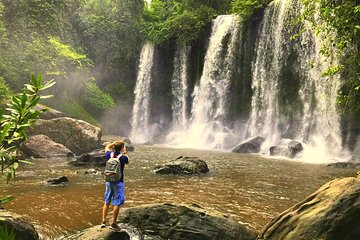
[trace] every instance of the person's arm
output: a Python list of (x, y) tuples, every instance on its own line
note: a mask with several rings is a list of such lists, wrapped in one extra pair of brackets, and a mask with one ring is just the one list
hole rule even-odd
[(123, 155), (126, 156), (128, 160), (127, 165), (130, 161), (130, 159), (128, 153), (126, 149), (126, 146), (124, 146), (124, 151)]
[(114, 146), (114, 143), (109, 143), (111, 144), (106, 145), (105, 150), (105, 152), (110, 151), (112, 151)]

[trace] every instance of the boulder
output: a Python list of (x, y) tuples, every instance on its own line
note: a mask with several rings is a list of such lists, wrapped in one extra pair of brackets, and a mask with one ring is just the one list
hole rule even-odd
[(256, 137), (246, 140), (242, 143), (233, 149), (232, 152), (239, 153), (259, 153), (261, 148), (262, 143), (266, 140), (262, 137), (258, 136), (259, 137)]
[(257, 239), (276, 240), (295, 240), (299, 239), (306, 240), (320, 239), (333, 240), (349, 240), (360, 239), (360, 226), (358, 222), (360, 218), (360, 178), (350, 178), (338, 179), (328, 182), (304, 200), (275, 217), (265, 226), (259, 235)]
[(81, 120), (77, 120), (72, 118), (66, 117), (62, 117), (49, 120), (45, 120), (41, 119), (37, 121), (34, 125), (33, 129), (29, 131), (29, 135), (38, 135), (42, 134), (47, 136), (54, 141), (61, 144), (65, 146), (73, 152), (78, 155), (84, 153), (89, 152), (99, 147), (101, 143), (101, 129)]
[(108, 240), (131, 240), (130, 236), (127, 232), (119, 230), (119, 231), (112, 230), (108, 228), (101, 228), (99, 225), (85, 230), (78, 234), (73, 235), (66, 238), (66, 239), (89, 240), (107, 239)]
[(119, 229), (115, 230), (111, 229), (107, 227), (105, 228), (101, 228), (100, 225), (95, 226), (84, 230), (79, 233), (67, 237), (64, 239), (70, 240), (74, 239), (79, 240), (97, 240), (101, 239), (114, 240), (132, 240), (130, 239), (137, 240), (165, 240), (162, 238), (157, 236), (153, 236), (142, 234), (140, 230), (137, 229), (126, 224), (121, 224), (121, 223), (117, 225), (119, 225)]
[(56, 178), (47, 180), (46, 183), (47, 186), (63, 186), (67, 184), (69, 182), (67, 177), (63, 176)]
[(85, 153), (76, 158), (76, 160), (71, 161), (70, 160), (69, 165), (76, 166), (84, 166), (88, 167), (91, 166), (100, 167), (104, 167), (106, 164), (107, 159), (105, 153), (103, 149), (99, 149), (89, 153)]
[(270, 156), (288, 156), (288, 152), (286, 148), (277, 146), (273, 146), (269, 148)]
[(273, 146), (269, 148), (270, 156), (283, 156), (291, 158), (295, 158), (297, 155), (303, 151), (303, 147), (301, 143), (297, 141), (290, 141), (290, 142), (285, 145), (287, 146)]
[(161, 165), (157, 165), (154, 170), (155, 173), (160, 174), (183, 174), (187, 175), (194, 174), (198, 174), (207, 173), (209, 170), (207, 165), (205, 161), (201, 160), (196, 157), (185, 157), (181, 156), (175, 160)]
[(296, 157), (297, 154), (302, 152), (303, 151), (303, 147), (301, 143), (297, 141), (292, 141), (288, 143), (287, 146), (289, 153), (290, 157), (292, 158)]
[(15, 236), (14, 240), (38, 240), (39, 236), (35, 229), (33, 225), (24, 220), (20, 215), (1, 209), (0, 210), (0, 228), (4, 228), (6, 225), (8, 229), (10, 232), (13, 228), (14, 230)]
[(37, 104), (35, 107), (36, 110), (46, 109), (46, 111), (41, 114), (40, 117), (42, 119), (51, 119), (63, 117), (67, 117), (68, 116), (64, 113), (57, 110), (41, 104)]
[(53, 141), (48, 137), (44, 135), (36, 135), (30, 137), (20, 145), (21, 150), (29, 157), (42, 158), (66, 157), (67, 157), (74, 154), (69, 150), (69, 149), (62, 145)]
[(195, 240), (251, 240), (256, 239), (256, 233), (247, 227), (235, 221), (223, 216), (223, 214), (213, 211), (209, 211), (195, 205), (191, 206), (167, 204), (160, 204), (156, 205), (148, 205), (135, 208), (126, 209), (120, 216), (119, 221), (126, 224), (136, 227), (144, 233), (158, 236), (165, 239), (178, 240), (190, 239)]

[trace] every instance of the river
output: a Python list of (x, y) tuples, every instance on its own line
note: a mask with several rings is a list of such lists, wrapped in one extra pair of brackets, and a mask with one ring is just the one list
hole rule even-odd
[[(258, 155), (246, 154), (241, 154), (219, 151), (168, 148), (157, 146), (137, 146), (135, 152), (130, 152), (131, 162), (125, 169), (125, 191), (127, 199), (124, 208), (135, 207), (143, 204), (162, 203), (166, 202), (190, 204), (194, 203), (206, 208), (219, 211), (238, 221), (246, 223), (256, 230), (260, 230), (274, 216), (303, 199), (323, 184), (335, 178), (355, 175), (356, 171), (352, 169), (336, 169), (317, 164), (311, 164), (282, 159), (264, 158)], [(5, 205), (6, 209), (20, 214), (33, 223), (43, 239), (58, 239), (63, 236), (100, 223), (104, 181), (101, 175), (86, 175), (83, 168), (68, 166), (66, 159), (33, 159), (34, 165), (22, 165), (15, 180), (9, 184), (2, 187), (0, 195), (12, 195), (16, 198), (11, 202)], [(180, 156), (196, 156), (206, 161), (210, 170), (208, 174), (197, 176), (162, 176), (156, 175), (151, 171), (156, 165), (176, 158)], [(65, 175), (69, 178), (69, 184), (62, 187), (49, 187), (44, 184), (46, 179)]]

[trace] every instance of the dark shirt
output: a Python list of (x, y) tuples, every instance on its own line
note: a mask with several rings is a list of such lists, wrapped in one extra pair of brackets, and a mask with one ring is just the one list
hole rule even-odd
[[(125, 164), (128, 164), (128, 157), (124, 155), (123, 155), (119, 158), (120, 164), (120, 182), (124, 182), (124, 168)], [(111, 157), (111, 153), (113, 152), (109, 151), (106, 151), (106, 157), (108, 161)], [(112, 157), (116, 157), (121, 153), (119, 152), (114, 152), (114, 156)]]

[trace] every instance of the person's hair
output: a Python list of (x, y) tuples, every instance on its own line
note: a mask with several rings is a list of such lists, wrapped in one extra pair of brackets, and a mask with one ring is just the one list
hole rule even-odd
[(120, 141), (116, 141), (114, 144), (114, 150), (118, 152), (122, 149), (124, 148), (124, 142)]

